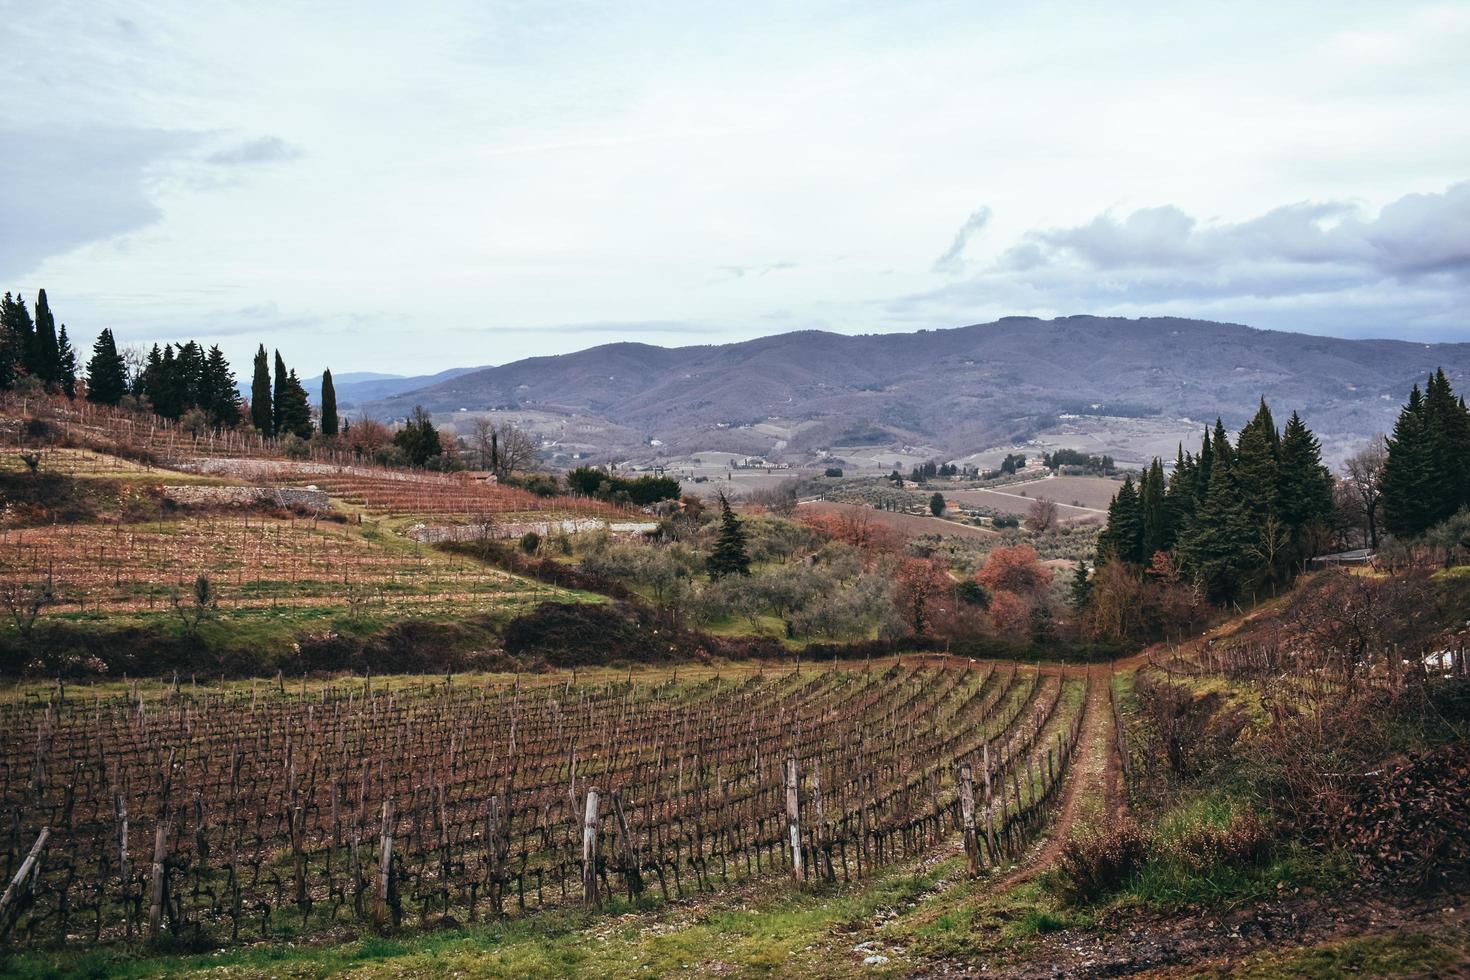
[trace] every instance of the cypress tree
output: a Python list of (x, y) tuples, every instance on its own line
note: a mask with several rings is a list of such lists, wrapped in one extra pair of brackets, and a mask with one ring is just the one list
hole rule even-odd
[(321, 391), (321, 402), (320, 429), (323, 436), (334, 437), (339, 434), (339, 421), (334, 386), (330, 369), (326, 369), (323, 373)]
[(1268, 518), (1277, 514), (1279, 507), (1278, 491), (1279, 475), (1279, 439), (1270, 410), (1262, 398), (1256, 415), (1241, 429), (1230, 465), (1234, 472), (1234, 481), (1242, 493), (1242, 502), (1249, 519), (1253, 524), (1262, 525)]
[(715, 545), (707, 561), (707, 570), (712, 580), (728, 575), (750, 575), (745, 532), (739, 520), (733, 512), (725, 495), (721, 493), (719, 497), (721, 508), (721, 523)]
[(1171, 546), (1177, 539), (1179, 533), (1193, 515), (1196, 504), (1196, 485), (1198, 478), (1198, 464), (1193, 454), (1184, 451), (1180, 443), (1177, 450), (1175, 466), (1165, 494), (1165, 509), (1169, 520)]
[(1174, 537), (1165, 500), (1166, 496), (1165, 482), (1161, 462), (1156, 456), (1140, 484), (1140, 508), (1142, 520), (1141, 546), (1139, 552), (1140, 563), (1148, 563), (1156, 552), (1166, 551), (1172, 546)]
[(1397, 537), (1412, 537), (1423, 533), (1433, 522), (1432, 518), (1437, 509), (1429, 499), (1435, 483), (1431, 441), (1423, 395), (1417, 383), (1412, 389), (1408, 403), (1402, 409), (1391, 436), (1386, 440), (1387, 454), (1380, 485), (1385, 528)]
[(87, 399), (97, 404), (118, 405), (126, 393), (127, 387), (125, 364), (116, 347), (115, 340), (111, 330), (105, 327), (94, 344), (92, 356), (87, 365)]
[(50, 309), (45, 289), (40, 289), (37, 295), (34, 310), (35, 329), (26, 363), (28, 373), (42, 381), (50, 389), (54, 389), (59, 379), (60, 367), (59, 350), (54, 318)]
[(274, 352), (274, 377), (272, 401), (273, 407), (274, 430), (276, 435), (282, 435), (290, 429), (283, 415), (283, 399), (285, 395), (287, 379), (287, 368), (277, 348)]
[(75, 352), (70, 343), (65, 324), (60, 327), (58, 338), (58, 375), (57, 382), (59, 386), (69, 399), (76, 399), (77, 364)]
[(274, 412), (269, 363), (263, 344), (261, 344), (254, 359), (251, 393), (251, 420), (253, 425), (262, 435), (269, 437), (275, 434)]

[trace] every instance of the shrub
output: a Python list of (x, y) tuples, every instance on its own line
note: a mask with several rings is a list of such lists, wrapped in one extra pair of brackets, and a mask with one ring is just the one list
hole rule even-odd
[(541, 537), (536, 531), (532, 530), (527, 532), (520, 538), (520, 546), (523, 552), (529, 555), (533, 555), (540, 549), (541, 543)]
[(1057, 864), (1058, 874), (1052, 879), (1058, 896), (1069, 905), (1084, 905), (1095, 901), (1124, 887), (1143, 867), (1152, 841), (1151, 837), (1134, 823), (1126, 820), (1108, 832), (1083, 835), (1072, 839), (1063, 848)]

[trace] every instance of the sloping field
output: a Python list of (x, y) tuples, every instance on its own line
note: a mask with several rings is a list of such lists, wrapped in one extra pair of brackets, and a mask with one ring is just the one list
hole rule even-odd
[(175, 591), (192, 603), (194, 582), (199, 575), (208, 576), (218, 607), (232, 609), (371, 604), (374, 608), (485, 607), (486, 602), (526, 600), (555, 591), (482, 564), (352, 526), (314, 520), (211, 514), (172, 521), (131, 525), (61, 525), (0, 531), (0, 584), (32, 585), (50, 579), (59, 611), (130, 612), (171, 609)]
[[(0, 814), (26, 847), (44, 833), (50, 847), (29, 885), (27, 945), (187, 934), (195, 947), (362, 929), (439, 924), (605, 904), (622, 896), (668, 901), (688, 895), (867, 879), (899, 861), (950, 853), (964, 835), (977, 871), (1019, 860), (1056, 812), (1079, 740), (1091, 678), (1084, 672), (956, 662), (895, 663), (866, 670), (753, 671), (680, 682), (667, 673), (646, 671), (621, 683), (565, 683), (522, 688), (518, 678), (481, 683), (438, 680), (391, 686), (355, 678), (288, 687), (122, 690), (108, 697), (16, 698), (0, 706)], [(168, 908), (133, 901), (162, 891)], [(138, 843), (131, 861), (117, 842), (129, 837)]]
[(1008, 485), (994, 489), (953, 490), (944, 493), (946, 499), (972, 506), (1023, 516), (1028, 513), (1035, 500), (1045, 498), (1058, 504), (1060, 517), (1065, 521), (1100, 520), (1105, 518), (1108, 504), (1121, 485), (1118, 481), (1100, 477), (1059, 476)]
[(962, 524), (938, 518), (885, 511), (861, 505), (829, 501), (808, 501), (799, 506), (812, 512), (864, 517), (876, 524), (891, 528), (908, 537), (917, 537), (927, 535), (946, 535), (969, 538), (995, 538), (998, 532), (985, 528)]

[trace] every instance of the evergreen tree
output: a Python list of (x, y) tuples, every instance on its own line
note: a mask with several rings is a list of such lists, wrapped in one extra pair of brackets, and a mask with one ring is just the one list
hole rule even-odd
[(1181, 442), (1177, 450), (1174, 470), (1169, 480), (1165, 496), (1165, 508), (1171, 533), (1170, 546), (1177, 540), (1178, 534), (1193, 516), (1197, 502), (1196, 485), (1198, 478), (1198, 464), (1193, 454), (1183, 451)]
[(1262, 398), (1256, 415), (1241, 429), (1230, 464), (1234, 472), (1234, 481), (1241, 492), (1241, 501), (1248, 519), (1253, 524), (1259, 526), (1278, 512), (1279, 452), (1279, 437), (1269, 408)]
[(715, 545), (707, 560), (707, 570), (712, 580), (729, 575), (749, 576), (749, 559), (746, 548), (746, 536), (743, 526), (733, 512), (725, 495), (721, 493), (719, 497), (721, 508), (721, 523)]
[(320, 429), (323, 436), (334, 437), (339, 434), (339, 422), (334, 385), (330, 369), (323, 372), (321, 391)]
[(1250, 565), (1250, 554), (1257, 537), (1245, 504), (1245, 491), (1235, 478), (1231, 448), (1218, 421), (1211, 447), (1212, 461), (1209, 485), (1189, 524), (1180, 535), (1178, 551), (1182, 566), (1199, 580), (1213, 599), (1227, 601), (1238, 596), (1242, 583), (1242, 574)]
[(40, 289), (37, 295), (34, 308), (35, 331), (31, 339), (30, 349), (26, 361), (27, 372), (45, 384), (48, 389), (54, 390), (59, 376), (59, 352), (54, 317), (50, 309), (45, 289)]
[(235, 374), (218, 346), (214, 345), (210, 349), (204, 361), (201, 406), (209, 413), (216, 424), (227, 427), (238, 425), (241, 420), (240, 401)]
[(26, 361), (34, 326), (23, 300), (6, 292), (0, 300), (0, 390), (13, 387), (21, 374), (26, 371)]
[(1200, 452), (1197, 458), (1197, 471), (1193, 480), (1194, 502), (1196, 506), (1203, 500), (1207, 492), (1213, 469), (1214, 453), (1210, 429), (1206, 426)]
[(1079, 560), (1075, 563), (1073, 579), (1069, 587), (1069, 601), (1073, 608), (1080, 611), (1090, 605), (1092, 596), (1092, 585), (1089, 579), (1088, 569), (1085, 561)]
[(1148, 563), (1156, 552), (1165, 551), (1172, 547), (1174, 534), (1165, 500), (1166, 493), (1164, 476), (1160, 460), (1156, 457), (1140, 482), (1139, 501), (1142, 524), (1141, 541), (1138, 556), (1141, 563)]
[(160, 365), (151, 394), (155, 413), (162, 417), (170, 419), (178, 419), (182, 413), (183, 393), (180, 389), (181, 376), (172, 344), (165, 344)]
[(1316, 438), (1297, 413), (1293, 413), (1286, 426), (1281, 442), (1279, 466), (1279, 487), (1280, 515), (1292, 534), (1296, 544), (1300, 546), (1302, 532), (1313, 525), (1324, 524), (1331, 519), (1334, 510), (1333, 493), (1333, 479), (1329, 470), (1322, 464), (1320, 446)]
[(1424, 408), (1430, 451), (1434, 466), (1426, 491), (1429, 495), (1428, 516), (1433, 525), (1452, 516), (1470, 501), (1467, 491), (1467, 482), (1470, 478), (1470, 418), (1461, 399), (1456, 396), (1444, 371), (1440, 368), (1430, 379), (1426, 387)]
[(134, 386), (134, 394), (154, 405), (163, 370), (162, 365), (162, 353), (159, 346), (155, 343), (147, 356), (144, 367)]
[(87, 399), (97, 404), (118, 405), (127, 391), (126, 372), (124, 362), (117, 349), (112, 331), (104, 327), (93, 348), (93, 354), (87, 365)]
[(70, 343), (65, 324), (60, 329), (58, 336), (57, 382), (61, 390), (70, 399), (76, 399), (77, 364), (75, 352)]
[(1137, 564), (1141, 564), (1144, 531), (1142, 505), (1130, 474), (1109, 505), (1107, 524), (1098, 539), (1098, 561), (1116, 560)]
[[(283, 378), (278, 376), (276, 384), (275, 421), (278, 435), (290, 433), (304, 439), (311, 438), (313, 427), (307, 393), (292, 368)], [(281, 365), (278, 356), (278, 370)]]
[(394, 444), (402, 449), (410, 464), (416, 466), (425, 466), (434, 458), (443, 454), (439, 435), (431, 420), (429, 413), (421, 406), (416, 406), (406, 423), (394, 436)]
[(269, 362), (264, 346), (261, 344), (254, 359), (251, 393), (251, 420), (254, 427), (263, 435), (267, 437), (273, 436), (276, 431)]
[(1429, 499), (1435, 484), (1433, 450), (1423, 395), (1417, 383), (1412, 389), (1408, 403), (1403, 407), (1392, 434), (1386, 441), (1387, 455), (1381, 481), (1381, 495), (1385, 529), (1398, 537), (1412, 537), (1421, 534), (1431, 526), (1438, 507)]

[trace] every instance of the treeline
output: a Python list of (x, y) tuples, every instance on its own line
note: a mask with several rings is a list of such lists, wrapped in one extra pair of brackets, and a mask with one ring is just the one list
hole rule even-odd
[(1090, 455), (1074, 449), (1064, 448), (1051, 453), (1043, 453), (1042, 464), (1046, 469), (1059, 470), (1065, 467), (1075, 467), (1087, 472), (1105, 475), (1113, 473), (1115, 469), (1115, 460), (1109, 455)]
[[(246, 420), (265, 437), (290, 435), (309, 440), (318, 430), (304, 386), (276, 350), (274, 380), (263, 344), (256, 353), (250, 400), (242, 402), (234, 371), (218, 345), (206, 349), (194, 340), (154, 346), (147, 352), (119, 349), (111, 329), (101, 330), (81, 377), (64, 323), (58, 330), (45, 290), (37, 291), (33, 315), (22, 296), (6, 293), (0, 301), (0, 389), (14, 389), (30, 383), (45, 392), (76, 398), (80, 392), (89, 402), (145, 410), (167, 419), (188, 422), (191, 428), (234, 428)], [(330, 370), (323, 375), (319, 434), (334, 438), (340, 431)]]
[(1392, 436), (1387, 439), (1379, 490), (1385, 528), (1398, 538), (1416, 538), (1470, 506), (1470, 413), (1462, 396), (1457, 396), (1442, 369), (1429, 378), (1423, 392), (1416, 384), (1396, 423)]
[[(1205, 435), (1198, 454), (1180, 451), (1168, 479), (1157, 457), (1136, 485), (1129, 475), (1109, 506), (1107, 525), (1098, 539), (1097, 565), (1115, 562), (1147, 569), (1155, 577), (1192, 582), (1215, 602), (1228, 602), (1252, 590), (1284, 582), (1330, 537), (1334, 507), (1333, 478), (1321, 460), (1320, 444), (1296, 412), (1282, 431), (1278, 430), (1265, 400), (1232, 444), (1220, 420)], [(1085, 605), (1088, 593), (1079, 581), (1077, 596)]]
[(570, 471), (566, 477), (568, 487), (574, 492), (589, 497), (615, 502), (645, 506), (664, 500), (678, 499), (680, 492), (680, 482), (672, 477), (647, 475), (631, 478), (621, 477), (597, 468), (585, 466)]

